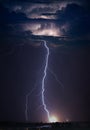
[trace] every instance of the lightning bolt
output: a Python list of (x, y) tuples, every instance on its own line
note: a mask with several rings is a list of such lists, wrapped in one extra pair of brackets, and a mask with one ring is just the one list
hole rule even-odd
[[(38, 80), (37, 78), (35, 85), (33, 89), (25, 95), (25, 120), (28, 121), (29, 121), (28, 111), (29, 99), (29, 98), (36, 89), (38, 84)], [(44, 66), (42, 66), (39, 71), (38, 74), (38, 76), (41, 71), (43, 67)], [(41, 96), (41, 92), (36, 95), (37, 96)], [(42, 105), (41, 105), (36, 109), (38, 110)]]
[(53, 72), (49, 67), (48, 69), (49, 71), (55, 79), (60, 86), (64, 89), (64, 85), (63, 84), (58, 78), (55, 72)]
[(28, 120), (28, 100), (30, 99), (28, 99), (31, 94), (35, 91), (36, 87), (36, 85), (26, 96), (26, 103), (25, 107), (26, 105), (25, 110), (25, 116), (27, 122)]
[[(44, 46), (46, 50), (45, 64), (44, 69), (44, 74), (42, 78), (42, 82), (41, 86), (42, 90), (40, 94), (39, 92), (39, 96), (41, 93), (42, 101), (42, 105), (40, 105), (37, 109), (37, 110), (41, 108), (42, 107), (43, 107), (47, 115), (48, 119), (49, 122), (50, 120), (50, 113), (45, 102), (45, 81), (47, 74), (47, 70), (49, 70), (49, 71), (54, 77), (58, 83), (58, 84), (64, 88), (64, 87), (61, 81), (60, 82), (56, 74), (49, 68), (48, 68), (49, 54), (50, 54), (49, 51), (50, 53), (49, 48), (47, 45), (46, 41), (44, 40), (40, 40), (44, 42)], [(25, 113), (26, 121), (28, 121), (28, 108), (29, 96), (35, 91), (36, 87), (36, 85), (26, 96), (26, 102)]]
[(44, 75), (42, 79), (42, 102), (44, 109), (47, 114), (48, 120), (48, 122), (50, 118), (50, 114), (48, 109), (47, 108), (45, 101), (45, 94), (44, 96), (45, 90), (45, 80), (47, 73), (48, 62), (49, 56), (49, 49), (46, 43), (46, 41), (44, 41), (44, 45), (46, 49), (47, 53), (46, 53), (45, 66), (44, 71)]

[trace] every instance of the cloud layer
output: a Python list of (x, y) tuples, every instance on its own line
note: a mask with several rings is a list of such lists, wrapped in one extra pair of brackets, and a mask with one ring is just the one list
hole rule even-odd
[[(0, 18), (0, 33), (2, 40), (2, 42), (4, 37), (8, 39), (10, 43), (10, 41), (14, 41), (14, 39), (19, 39), (16, 41), (24, 41), (21, 39), (28, 40), (34, 38), (35, 38), (39, 39), (42, 36), (48, 40), (49, 41), (53, 41), (55, 38), (56, 36), (56, 38), (59, 43), (62, 38), (67, 41), (71, 40), (84, 39), (89, 40), (90, 32), (90, 11), (88, 7), (87, 6), (87, 2), (78, 0), (74, 1), (74, 0), (67, 1), (69, 0), (57, 2), (50, 2), (44, 1), (40, 3), (40, 1), (36, 2), (22, 1), (24, 2), (18, 1), (9, 3), (8, 0), (5, 2), (2, 1), (0, 5), (0, 11), (1, 13)], [(66, 38), (67, 36), (68, 38), (68, 39)]]

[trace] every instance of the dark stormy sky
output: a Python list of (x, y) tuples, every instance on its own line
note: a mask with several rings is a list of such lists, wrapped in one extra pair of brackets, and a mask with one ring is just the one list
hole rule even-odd
[(50, 51), (48, 68), (45, 83), (45, 101), (50, 114), (58, 118), (58, 121), (90, 121), (90, 7), (89, 9), (90, 3), (88, 0), (40, 0), (0, 0), (0, 121), (26, 121), (25, 114), (26, 94), (31, 93), (28, 99), (28, 122), (34, 122), (47, 121), (47, 117), (46, 113), (43, 108), (42, 104), (41, 95), (41, 84), (44, 70), (46, 51), (42, 40), (45, 40)]

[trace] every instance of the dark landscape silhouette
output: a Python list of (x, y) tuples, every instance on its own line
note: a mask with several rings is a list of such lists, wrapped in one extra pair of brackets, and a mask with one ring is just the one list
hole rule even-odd
[(64, 129), (62, 130), (71, 129), (79, 129), (77, 130), (81, 129), (85, 130), (90, 129), (90, 122), (65, 122), (59, 123), (61, 122), (51, 123), (41, 123), (43, 122), (39, 123), (30, 123), (16, 122), (0, 122), (0, 130), (57, 130)]

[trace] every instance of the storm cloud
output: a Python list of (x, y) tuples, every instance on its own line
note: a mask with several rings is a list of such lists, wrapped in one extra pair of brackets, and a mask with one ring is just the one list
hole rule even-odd
[[(62, 38), (63, 37), (64, 42), (68, 40), (69, 41), (75, 40), (75, 41), (79, 39), (80, 40), (85, 39), (89, 40), (90, 32), (90, 12), (89, 8), (85, 8), (87, 7), (87, 2), (78, 0), (76, 1), (72, 0), (68, 1), (61, 1), (57, 2), (53, 1), (54, 2), (48, 1), (41, 1), (43, 2), (37, 1), (39, 2), (31, 1), (29, 4), (29, 1), (25, 1), (21, 2), (20, 0), (18, 1), (13, 1), (15, 2), (7, 1), (2, 1), (0, 4), (0, 13), (1, 11), (0, 18), (0, 37), (4, 43), (6, 38), (8, 42), (14, 41), (12, 40), (19, 39), (15, 41), (24, 42), (26, 40), (27, 43), (33, 37), (38, 37), (38, 39), (42, 38), (41, 36), (43, 36), (43, 38), (47, 37), (48, 37), (48, 40), (47, 41), (53, 41), (53, 40), (55, 36), (57, 40), (59, 43)], [(68, 38), (68, 39), (66, 38), (67, 36)], [(52, 36), (52, 40), (51, 39)]]

